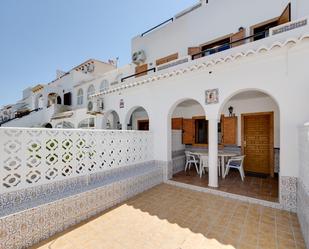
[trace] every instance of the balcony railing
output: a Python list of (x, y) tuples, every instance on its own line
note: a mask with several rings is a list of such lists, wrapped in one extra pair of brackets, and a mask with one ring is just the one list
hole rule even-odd
[(128, 79), (135, 77), (144, 75), (151, 71), (156, 72), (156, 68), (153, 68), (146, 70), (138, 73), (127, 76), (123, 78), (121, 78), (121, 82), (123, 82)]
[(174, 18), (171, 18), (163, 22), (148, 30), (142, 33), (141, 36), (142, 37), (156, 29), (166, 24), (174, 21)]
[(192, 55), (191, 58), (193, 60), (203, 57), (220, 52), (232, 48), (234, 44), (235, 45), (241, 43), (240, 45), (244, 44), (245, 42), (249, 40), (250, 43), (252, 41), (256, 38), (263, 39), (269, 36), (269, 31), (267, 30), (268, 31), (263, 31), (247, 37), (238, 40), (232, 41), (234, 42), (225, 43), (221, 45), (215, 46), (211, 48), (204, 50), (198, 53)]

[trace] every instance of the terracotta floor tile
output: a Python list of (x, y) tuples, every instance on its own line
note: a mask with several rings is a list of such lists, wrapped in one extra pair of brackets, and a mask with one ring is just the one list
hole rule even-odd
[[(239, 172), (231, 170), (229, 174), (225, 179), (219, 178), (219, 187), (217, 189), (222, 191), (246, 196), (274, 202), (278, 202), (278, 177), (272, 178), (262, 178), (250, 176), (246, 177), (244, 182), (242, 182), (239, 176)], [(208, 188), (208, 174), (204, 175), (201, 179), (193, 168), (189, 171), (185, 172), (183, 171), (174, 175), (172, 179), (174, 181), (180, 182), (197, 186), (204, 187)]]
[[(304, 241), (295, 215), (289, 213), (266, 208), (258, 205), (249, 204), (225, 198), (204, 193), (200, 193), (163, 184), (139, 195), (126, 202), (111, 209), (94, 218), (60, 234), (47, 241), (43, 242), (31, 248), (50, 249), (152, 249), (254, 249), (260, 248), (267, 249), (292, 249), (299, 245), (298, 249), (304, 248)], [(278, 217), (280, 224), (275, 224)]]

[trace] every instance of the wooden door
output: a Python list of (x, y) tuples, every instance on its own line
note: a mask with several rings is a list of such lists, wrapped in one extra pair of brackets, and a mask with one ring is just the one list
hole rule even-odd
[[(230, 39), (231, 42), (235, 42), (236, 43), (232, 43), (231, 46), (232, 47), (240, 46), (241, 45), (245, 43), (245, 40), (242, 40), (240, 39), (246, 38), (245, 37), (245, 29), (243, 29), (238, 32), (232, 35)], [(240, 40), (241, 40), (242, 41), (238, 41)]]
[(195, 120), (191, 119), (183, 119), (183, 137), (182, 135), (183, 144), (194, 144), (195, 142)]
[(256, 173), (269, 174), (273, 176), (273, 141), (273, 113), (262, 113), (260, 114), (248, 114), (242, 115), (242, 150), (245, 157), (244, 165), (245, 171), (252, 172)]
[(138, 130), (148, 131), (149, 129), (149, 120), (138, 120)]
[(234, 117), (222, 117), (221, 121), (222, 123), (222, 143), (225, 145), (237, 145), (237, 118), (236, 116)]
[(135, 71), (136, 74), (139, 74), (135, 76), (136, 78), (139, 77), (146, 75), (147, 75), (147, 72), (146, 72), (148, 69), (148, 64), (142, 64), (144, 65), (136, 66)]
[(290, 2), (284, 10), (280, 17), (278, 19), (278, 25), (280, 25), (291, 21), (291, 4)]

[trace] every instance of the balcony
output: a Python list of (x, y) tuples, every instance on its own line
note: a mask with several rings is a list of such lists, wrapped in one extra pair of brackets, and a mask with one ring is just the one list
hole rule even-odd
[(100, 94), (106, 94), (140, 85), (148, 82), (152, 82), (157, 79), (164, 78), (164, 74), (171, 74), (182, 70), (189, 69), (199, 64), (203, 64), (209, 66), (213, 66), (217, 64), (217, 62), (224, 62), (228, 60), (233, 60), (262, 52), (266, 52), (274, 48), (284, 46), (288, 43), (292, 43), (294, 44), (309, 32), (308, 23), (308, 17), (306, 17), (301, 19), (283, 24), (261, 32), (239, 39), (235, 39), (231, 42), (224, 43), (192, 54), (188, 56), (184, 56), (180, 58), (158, 66), (155, 66), (145, 71), (125, 76), (121, 78), (121, 83), (105, 92)]

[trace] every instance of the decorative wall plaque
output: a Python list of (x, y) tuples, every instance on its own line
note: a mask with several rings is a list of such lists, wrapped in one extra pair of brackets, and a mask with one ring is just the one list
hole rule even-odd
[(205, 104), (207, 105), (211, 104), (215, 104), (219, 102), (219, 89), (209, 89), (211, 90), (206, 90), (205, 95)]

